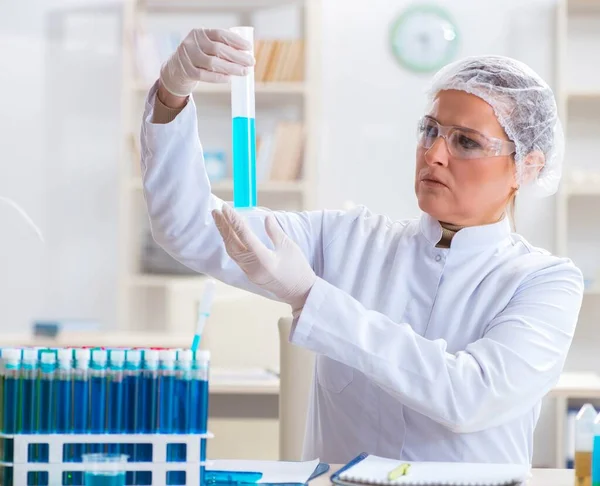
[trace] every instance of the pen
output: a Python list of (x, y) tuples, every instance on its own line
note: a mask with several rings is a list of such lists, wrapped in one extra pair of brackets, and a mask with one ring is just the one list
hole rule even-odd
[(388, 480), (392, 481), (398, 479), (398, 478), (407, 474), (410, 468), (410, 464), (406, 463), (403, 463), (388, 473)]

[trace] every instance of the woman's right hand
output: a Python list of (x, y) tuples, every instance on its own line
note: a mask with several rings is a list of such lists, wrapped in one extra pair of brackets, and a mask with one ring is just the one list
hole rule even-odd
[(254, 58), (250, 52), (251, 44), (238, 34), (224, 29), (194, 29), (186, 37), (167, 61), (163, 64), (160, 74), (160, 87), (175, 98), (184, 99), (191, 94), (197, 83), (201, 81), (217, 83), (223, 83), (228, 82), (230, 75), (242, 76), (247, 74), (250, 67), (254, 65)]

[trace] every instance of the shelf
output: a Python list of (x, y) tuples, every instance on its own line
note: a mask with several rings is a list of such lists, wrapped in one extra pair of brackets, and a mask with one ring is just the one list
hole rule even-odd
[(158, 288), (163, 288), (171, 286), (200, 286), (205, 284), (206, 277), (202, 275), (192, 275), (188, 276), (182, 275), (162, 275), (140, 274), (132, 276), (129, 282), (130, 286), (135, 287)]
[(569, 100), (582, 101), (600, 101), (600, 89), (596, 90), (597, 89), (591, 89), (587, 90), (572, 90), (566, 92), (566, 96)]
[[(255, 83), (255, 93), (257, 96), (270, 95), (304, 95), (306, 88), (305, 82), (275, 82), (271, 83)], [(232, 91), (229, 83), (199, 83), (194, 90), (194, 94), (212, 94), (229, 95)], [(138, 82), (135, 86), (135, 90), (145, 94), (149, 91), (151, 86), (142, 82)]]
[(566, 195), (570, 196), (583, 195), (600, 195), (600, 184), (588, 183), (576, 184), (568, 182), (564, 184), (563, 189)]
[(230, 369), (212, 368), (210, 374), (210, 394), (218, 394), (269, 395), (279, 395), (280, 383), (279, 377), (275, 373), (262, 369)]
[(220, 0), (217, 2), (214, 0), (138, 0), (138, 8), (162, 13), (167, 12), (177, 13), (194, 11), (199, 12), (224, 12), (233, 11), (237, 12), (244, 11), (252, 11), (289, 5), (302, 5), (304, 2), (297, 0)]
[(584, 290), (584, 294), (587, 295), (600, 295), (600, 285), (595, 285)]
[(567, 0), (568, 10), (572, 12), (582, 13), (583, 12), (596, 12), (600, 13), (600, 0)]
[[(259, 183), (257, 189), (259, 193), (281, 194), (290, 193), (303, 193), (305, 186), (303, 181), (268, 181), (263, 183)], [(229, 193), (233, 191), (233, 185), (232, 181), (224, 181), (211, 184), (211, 188), (214, 193)], [(141, 191), (143, 188), (142, 181), (138, 179), (133, 179), (130, 184), (132, 190), (137, 191)]]
[(549, 395), (559, 396), (567, 398), (600, 398), (600, 376), (594, 373), (588, 372), (563, 372), (560, 376), (558, 383), (549, 393)]

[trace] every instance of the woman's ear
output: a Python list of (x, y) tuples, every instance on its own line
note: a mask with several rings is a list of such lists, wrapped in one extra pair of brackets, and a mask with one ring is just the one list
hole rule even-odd
[(543, 168), (545, 164), (545, 156), (542, 152), (538, 150), (534, 150), (528, 154), (525, 158), (522, 163), (521, 173), (520, 184), (524, 186), (535, 180), (539, 173)]

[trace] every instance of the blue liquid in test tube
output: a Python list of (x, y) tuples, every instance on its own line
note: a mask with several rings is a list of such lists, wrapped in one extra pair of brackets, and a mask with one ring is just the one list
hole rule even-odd
[[(141, 426), (138, 415), (138, 408), (137, 399), (140, 394), (141, 372), (141, 362), (142, 354), (140, 350), (127, 350), (126, 355), (124, 374), (123, 407), (124, 426), (126, 434), (140, 433)], [(130, 461), (134, 462), (138, 460), (138, 449), (134, 444), (129, 447), (125, 447), (121, 452), (128, 455)], [(132, 484), (138, 484), (137, 473), (133, 471), (132, 476)]]
[[(124, 390), (124, 378), (123, 374), (125, 358), (125, 350), (114, 349), (110, 351), (109, 355), (108, 380), (108, 394), (107, 427), (109, 433), (118, 434), (124, 432), (123, 420), (125, 409), (123, 408)], [(108, 449), (108, 453), (116, 454), (121, 452), (118, 445), (111, 445)]]
[(38, 388), (38, 350), (31, 348), (27, 348), (22, 350), (21, 377), (21, 395), (22, 399), (21, 414), (21, 432), (28, 434), (38, 433), (38, 410), (40, 406)]
[(158, 372), (159, 356), (158, 351), (152, 350), (145, 350), (144, 355), (142, 376), (141, 383), (141, 392), (138, 398), (139, 409), (139, 414), (142, 424), (142, 433), (156, 433), (158, 426), (157, 401), (158, 399)]
[[(210, 361), (210, 352), (205, 350), (195, 352), (192, 368), (192, 388), (189, 401), (187, 405), (191, 414), (191, 433), (206, 433), (207, 429), (209, 406), (209, 390), (208, 385)], [(201, 440), (201, 461), (206, 461), (206, 439)], [(204, 466), (201, 466), (201, 477), (204, 477)]]
[[(89, 371), (91, 353), (89, 349), (75, 349), (75, 365), (73, 385), (73, 400), (72, 404), (73, 414), (73, 432), (77, 434), (85, 434), (90, 432), (90, 369)], [(81, 445), (76, 445), (73, 450), (73, 459), (78, 462), (82, 462), (82, 457), (87, 451), (85, 446)]]
[(57, 363), (56, 351), (47, 350), (42, 352), (40, 356), (40, 369), (39, 380), (40, 384), (38, 417), (39, 429), (39, 433), (46, 434), (54, 433), (56, 428), (56, 402), (57, 396), (55, 378)]
[(20, 409), (22, 401), (22, 397), (20, 391), (21, 349), (4, 349), (2, 355), (4, 366), (3, 374), (4, 378), (3, 415), (4, 431), (8, 434), (13, 434), (21, 432), (20, 423)]
[(176, 373), (175, 369), (176, 351), (172, 350), (164, 350), (159, 353), (160, 362), (159, 365), (159, 402), (158, 406), (159, 412), (159, 432), (169, 434), (174, 433), (174, 424), (176, 397), (175, 393)]
[(57, 413), (56, 430), (59, 434), (70, 433), (72, 425), (71, 420), (72, 416), (73, 384), (72, 378), (73, 374), (73, 351), (70, 349), (58, 349), (58, 365), (56, 373), (56, 409)]
[[(106, 377), (107, 359), (107, 351), (99, 349), (94, 349), (91, 354), (90, 375), (90, 433), (95, 434), (106, 433), (106, 416), (107, 394), (107, 381)], [(92, 446), (90, 452), (94, 453), (103, 452), (100, 446)]]
[(191, 350), (183, 350), (178, 352), (178, 356), (176, 377), (176, 394), (175, 433), (186, 434), (191, 432), (190, 412), (188, 414), (188, 403), (191, 403), (192, 375), (191, 367), (192, 367), (193, 354)]
[[(257, 206), (256, 161), (255, 102), (254, 68), (250, 68), (249, 74), (245, 76), (233, 76), (231, 81), (232, 123), (232, 132), (233, 142), (232, 146), (233, 162), (233, 190), (234, 208), (249, 208)], [(232, 31), (240, 35), (252, 44), (251, 55), (254, 50), (254, 29), (250, 27), (233, 27)]]

